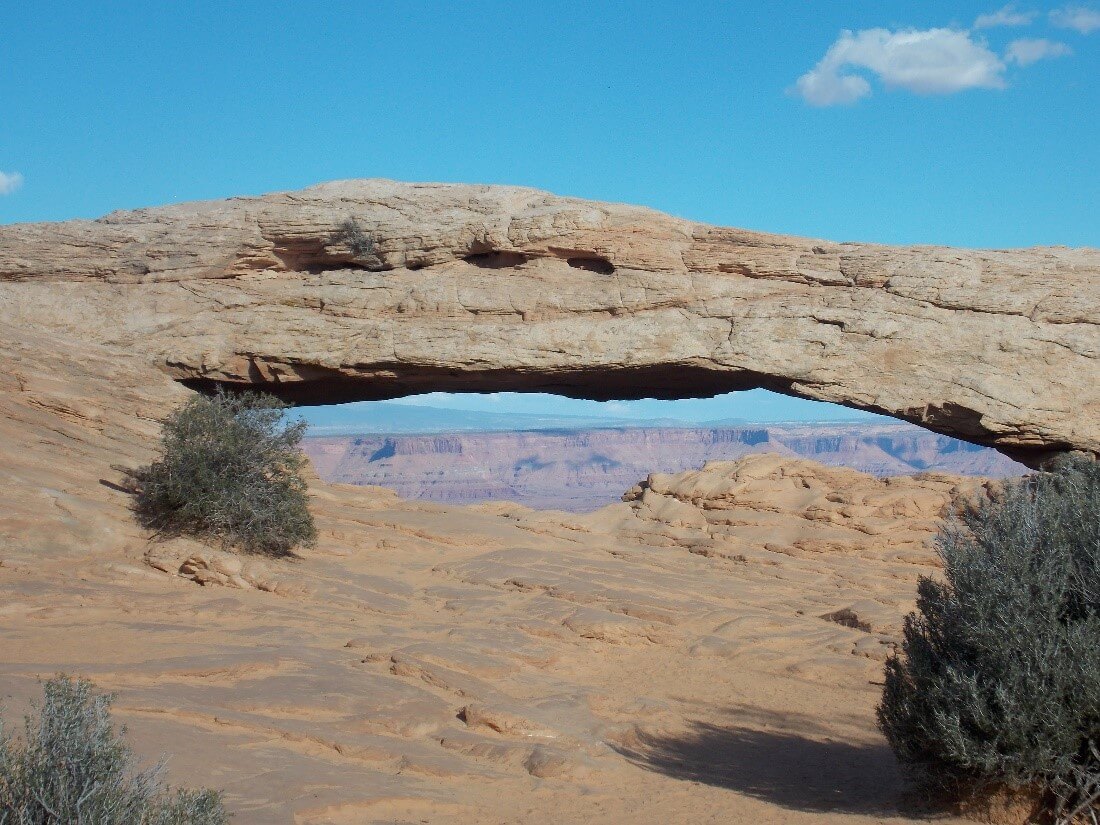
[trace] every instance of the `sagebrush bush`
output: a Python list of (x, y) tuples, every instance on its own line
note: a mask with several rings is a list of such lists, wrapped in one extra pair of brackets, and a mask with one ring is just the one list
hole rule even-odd
[(906, 618), (902, 655), (887, 662), (883, 697), (878, 712), (879, 723), (900, 761), (921, 781), (963, 799), (1001, 790), (1016, 790), (1036, 795), (1054, 822), (1098, 821), (1100, 809), (1100, 461), (1063, 459), (1050, 471), (1008, 485), (1000, 497), (961, 507), (937, 537), (938, 550), (943, 562), (943, 582), (923, 577), (918, 586), (917, 612)]
[(337, 227), (333, 235), (333, 240), (345, 244), (358, 258), (377, 258), (377, 252), (374, 239), (364, 231), (354, 216), (347, 216)]
[(89, 681), (60, 676), (45, 682), (43, 699), (36, 715), (26, 717), (22, 739), (10, 739), (0, 723), (0, 825), (224, 825), (230, 821), (218, 794), (209, 790), (171, 790), (162, 783), (163, 763), (143, 772), (137, 769), (135, 759), (122, 737), (124, 730), (116, 733), (110, 715), (111, 697), (95, 694)]
[(135, 508), (143, 524), (165, 534), (189, 534), (213, 539), (252, 552), (283, 556), (315, 540), (316, 530), (308, 505), (303, 469), (306, 459), (298, 447), (306, 427), (305, 421), (287, 421), (287, 406), (273, 396), (250, 393), (232, 395), (220, 392), (214, 396), (195, 396), (164, 421), (159, 459), (136, 474), (138, 485)]

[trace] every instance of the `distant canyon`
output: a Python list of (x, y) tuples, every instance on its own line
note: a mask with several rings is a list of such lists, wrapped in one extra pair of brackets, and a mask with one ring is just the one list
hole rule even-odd
[(755, 452), (808, 458), (828, 465), (848, 467), (881, 476), (911, 475), (931, 471), (1002, 478), (1027, 472), (1027, 468), (994, 450), (944, 436), (905, 423), (834, 422), (751, 425), (726, 427), (632, 427), (496, 432), (464, 432), (417, 434), (352, 434), (306, 437), (304, 447), (321, 478), (330, 482), (387, 487), (404, 497), (459, 505), (507, 499), (535, 508), (586, 512), (619, 500), (624, 492), (653, 472), (676, 473), (699, 467), (710, 460), (733, 460)]

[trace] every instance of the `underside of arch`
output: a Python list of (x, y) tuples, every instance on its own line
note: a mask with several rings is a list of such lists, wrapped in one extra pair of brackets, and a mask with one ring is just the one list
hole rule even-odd
[(7, 331), (94, 345), (149, 366), (197, 390), (262, 388), (298, 405), (381, 399), (428, 391), (541, 391), (591, 399), (689, 398), (757, 387), (895, 416), (945, 434), (994, 447), (1033, 466), (1066, 449), (1100, 453), (1100, 251), (1090, 249), (967, 250), (828, 242), (703, 225), (635, 207), (581, 201), (518, 188), (344, 180), (296, 192), (111, 214), (102, 220), (0, 227), (0, 319)]

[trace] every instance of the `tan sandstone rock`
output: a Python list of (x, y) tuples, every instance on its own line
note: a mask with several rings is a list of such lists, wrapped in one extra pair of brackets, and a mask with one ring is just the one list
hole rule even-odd
[[(987, 252), (834, 244), (709, 227), (630, 207), (586, 203), (522, 189), (371, 182), (334, 183), (301, 192), (122, 213), (96, 221), (0, 227), (0, 698), (14, 719), (54, 672), (82, 673), (118, 696), (115, 708), (143, 761), (169, 752), (172, 783), (223, 788), (235, 822), (324, 824), (373, 822), (749, 822), (775, 825), (903, 821), (901, 778), (873, 723), (883, 656), (895, 642), (918, 577), (937, 573), (929, 538), (954, 492), (981, 493), (980, 482), (944, 476), (889, 480), (768, 455), (647, 480), (621, 502), (589, 515), (531, 511), (514, 504), (465, 509), (403, 500), (388, 492), (310, 482), (320, 540), (297, 563), (253, 562), (192, 543), (154, 545), (133, 519), (126, 471), (152, 459), (159, 418), (188, 394), (179, 382), (255, 384), (305, 402), (388, 396), (421, 389), (546, 389), (593, 396), (695, 395), (752, 384), (888, 412), (1033, 459), (1069, 446), (1097, 452), (1097, 251), (1059, 249)], [(358, 256), (334, 230), (350, 214), (374, 237), (374, 253)]]
[[(294, 562), (252, 560), (180, 539), (153, 544), (130, 530), (124, 494), (104, 485), (77, 487), (81, 474), (124, 441), (98, 441), (53, 422), (69, 453), (67, 507), (82, 494), (94, 529), (115, 531), (82, 545), (63, 532), (67, 512), (55, 505), (24, 516), (66, 551), (6, 543), (0, 573), (0, 695), (14, 718), (40, 689), (38, 678), (63, 670), (88, 676), (117, 695), (116, 712), (143, 760), (169, 753), (172, 782), (223, 788), (235, 821), (247, 825), (429, 821), (434, 823), (729, 822), (806, 825), (910, 821), (898, 807), (904, 785), (873, 725), (883, 658), (892, 648), (918, 576), (936, 573), (927, 543), (952, 490), (981, 489), (981, 482), (947, 477), (884, 480), (779, 456), (760, 456), (651, 480), (681, 512), (675, 528), (640, 502), (641, 494), (592, 514), (536, 512), (513, 504), (465, 509), (404, 500), (378, 491), (317, 483), (312, 492), (319, 543)], [(51, 431), (27, 417), (29, 434), (48, 441)], [(294, 582), (296, 589), (258, 590), (269, 579)], [(105, 404), (108, 435), (122, 425)]]
[[(338, 181), (295, 192), (114, 213), (99, 220), (0, 227), (0, 323), (15, 336), (26, 330), (135, 357), (140, 365), (200, 386), (220, 382), (256, 385), (308, 403), (387, 397), (428, 390), (542, 390), (596, 398), (697, 396), (756, 386), (888, 413), (938, 431), (994, 446), (1032, 463), (1053, 451), (1071, 448), (1100, 452), (1100, 251), (1087, 249), (968, 250), (829, 242), (707, 226), (637, 207), (581, 201), (521, 188), (373, 181)], [(368, 241), (355, 245), (341, 228), (350, 216)]]

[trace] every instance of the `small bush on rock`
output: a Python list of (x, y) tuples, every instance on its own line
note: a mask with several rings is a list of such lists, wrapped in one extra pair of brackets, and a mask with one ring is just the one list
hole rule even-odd
[(903, 654), (887, 662), (883, 697), (878, 712), (879, 723), (900, 761), (922, 782), (963, 800), (1003, 791), (1032, 794), (1054, 822), (1098, 822), (1100, 814), (1100, 461), (1063, 459), (1052, 471), (1009, 484), (1001, 497), (963, 507), (937, 538), (944, 580), (921, 579), (916, 610), (905, 622)]
[(337, 227), (333, 235), (333, 240), (346, 245), (357, 258), (377, 258), (377, 252), (374, 239), (364, 231), (354, 216), (347, 216)]
[(209, 538), (253, 552), (275, 555), (287, 555), (299, 546), (312, 544), (317, 534), (309, 511), (302, 469), (307, 459), (298, 448), (306, 426), (305, 421), (287, 422), (286, 405), (269, 395), (246, 393), (235, 396), (221, 392), (211, 397), (196, 396), (164, 420), (160, 458), (139, 472), (136, 511), (145, 526), (167, 534), (188, 534)]
[(115, 730), (109, 714), (111, 697), (95, 694), (89, 681), (60, 676), (44, 683), (44, 698), (36, 716), (27, 716), (22, 740), (9, 739), (0, 723), (0, 825), (224, 825), (230, 821), (218, 794), (209, 790), (170, 790), (162, 783), (163, 764), (146, 771), (138, 771), (131, 751)]

